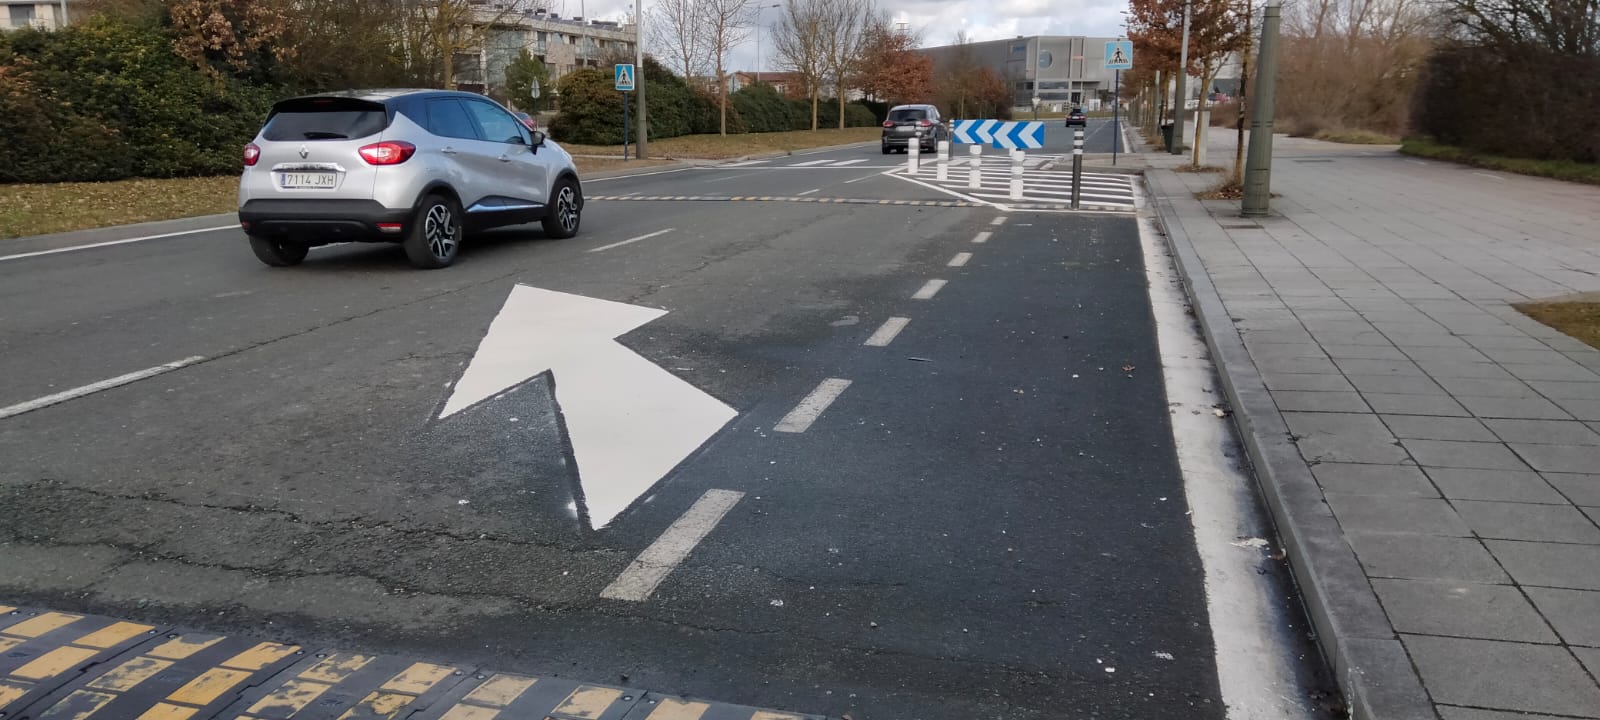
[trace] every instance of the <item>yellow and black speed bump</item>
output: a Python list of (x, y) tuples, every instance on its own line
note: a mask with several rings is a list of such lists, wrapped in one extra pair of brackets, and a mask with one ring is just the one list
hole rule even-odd
[(805, 715), (764, 710), (750, 707), (698, 701), (652, 693), (648, 693), (643, 700), (624, 720), (826, 720), (821, 716)]
[(477, 674), (472, 682), (456, 689), (434, 708), (414, 720), (520, 720), (525, 718), (551, 720), (622, 720), (635, 705), (643, 693), (614, 687), (586, 684), (561, 679), (537, 678), (506, 674)]
[(15, 713), (7, 715), (6, 711), (31, 705), (65, 685), (83, 679), (86, 671), (151, 638), (160, 629), (156, 626), (112, 620), (107, 618), (55, 612), (29, 612), (8, 606), (0, 606), (0, 717), (16, 717)]
[(956, 208), (966, 208), (987, 207), (982, 203), (954, 200), (950, 201), (938, 200), (903, 200), (817, 197), (765, 196), (631, 196), (598, 195), (585, 198), (591, 201), (677, 201), (700, 202), (783, 202), (821, 204), (848, 204), (890, 206)]
[(193, 717), (206, 719), (237, 700), (242, 692), (266, 682), (304, 655), (299, 646), (192, 632), (174, 632), (159, 635), (113, 661), (100, 664), (80, 680), (60, 689), (29, 708), (39, 720), (65, 719), (86, 720), (137, 718), (155, 720), (181, 720)]
[(317, 653), (289, 670), (273, 684), (249, 693), (221, 716), (243, 720), (370, 720), (380, 718), (412, 717), (436, 704), (453, 689), (471, 676), (469, 668), (421, 662), (395, 657), (342, 653)]

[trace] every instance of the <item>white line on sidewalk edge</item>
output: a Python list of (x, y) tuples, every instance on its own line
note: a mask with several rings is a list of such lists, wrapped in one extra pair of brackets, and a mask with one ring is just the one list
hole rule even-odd
[(674, 231), (673, 227), (657, 231), (618, 242), (590, 249), (588, 253), (598, 252), (626, 245), (659, 236)]
[(912, 299), (919, 300), (925, 300), (933, 298), (944, 286), (947, 281), (942, 279), (933, 279), (927, 281), (912, 297)]
[(887, 347), (909, 323), (909, 318), (901, 317), (890, 317), (864, 342), (864, 345), (874, 347)]
[(181, 360), (115, 377), (0, 409), (0, 420), (47, 407), (109, 389), (132, 383), (200, 362), (207, 358), (201, 356), (194, 356)]
[(824, 411), (850, 386), (851, 381), (837, 378), (828, 378), (821, 383), (773, 428), (775, 432), (804, 433)]
[(174, 237), (232, 229), (238, 229), (239, 225), (228, 225), (132, 238), (68, 247), (23, 253), (4, 256), (0, 256), (0, 262), (90, 249)]
[(623, 572), (600, 593), (602, 598), (639, 602), (648, 598), (659, 585), (719, 523), (731, 508), (744, 496), (743, 492), (715, 489), (707, 491), (655, 541), (637, 556)]
[(992, 236), (992, 232), (988, 231), (984, 231), (979, 233), (973, 238), (972, 242), (976, 244), (985, 244)]
[(969, 252), (958, 252), (947, 264), (948, 267), (963, 267), (970, 261), (973, 256), (973, 254)]

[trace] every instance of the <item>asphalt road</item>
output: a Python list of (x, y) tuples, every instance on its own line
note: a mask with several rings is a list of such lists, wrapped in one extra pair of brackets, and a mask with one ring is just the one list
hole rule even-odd
[[(941, 191), (882, 174), (897, 162), (863, 145), (756, 165), (674, 171), (588, 183), (590, 196), (735, 195), (851, 199), (861, 203), (591, 201), (579, 238), (550, 242), (534, 230), (501, 230), (467, 244), (455, 268), (416, 272), (394, 246), (348, 245), (317, 249), (300, 268), (268, 269), (252, 258), (239, 231), (222, 230), (0, 263), (0, 408), (188, 358), (183, 368), (0, 420), (0, 597), (57, 607), (377, 649), (782, 708), (866, 718), (1231, 718), (1218, 671), (1233, 659), (1213, 642), (1218, 589), (1207, 580), (1174, 438), (1140, 230), (1131, 216), (997, 212), (989, 207), (884, 206), (867, 201), (951, 201)], [(733, 420), (606, 527), (591, 530), (561, 404), (559, 370), (441, 420), (438, 411), (517, 284), (668, 311), (619, 339), (625, 346), (738, 411)], [(1289, 682), (1253, 691), (1320, 718), (1321, 669), (1302, 632), (1286, 572), (1264, 552), (1248, 548), (1240, 561), (1265, 629), (1247, 639)], [(633, 560), (713, 490), (741, 496), (645, 600), (601, 597)], [(827, 380), (850, 382), (801, 432), (775, 431)], [(1226, 534), (1264, 532), (1248, 500), (1240, 523)], [(908, 320), (887, 343), (867, 344), (893, 317)]]

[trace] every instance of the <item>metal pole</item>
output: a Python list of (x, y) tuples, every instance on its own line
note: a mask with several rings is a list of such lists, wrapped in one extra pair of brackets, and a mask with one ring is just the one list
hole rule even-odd
[(1113, 166), (1117, 166), (1117, 157), (1120, 147), (1120, 69), (1115, 72), (1114, 88), (1113, 111), (1113, 147), (1112, 160)]
[(67, 0), (60, 0), (61, 20), (60, 27), (65, 28), (68, 24), (68, 19)]
[(623, 158), (626, 162), (629, 158), (629, 100), (627, 92), (623, 92), (624, 115), (623, 142), (623, 146), (624, 153)]
[(1074, 130), (1071, 193), (1071, 208), (1077, 210), (1080, 206), (1080, 193), (1082, 169), (1084, 134), (1082, 129)]
[(1276, 64), (1281, 4), (1267, 4), (1264, 9), (1256, 80), (1255, 101), (1251, 114), (1251, 126), (1245, 172), (1241, 213), (1244, 217), (1260, 217), (1268, 215), (1270, 202), (1270, 180), (1274, 117)]
[(645, 68), (643, 50), (643, 23), (642, 0), (635, 0), (636, 29), (635, 78), (636, 98), (639, 105), (637, 123), (637, 143), (636, 158), (641, 159), (648, 159), (647, 148), (648, 141), (647, 132), (647, 121)]
[(1188, 75), (1188, 48), (1190, 32), (1190, 21), (1191, 3), (1187, 0), (1184, 4), (1184, 11), (1182, 31), (1182, 43), (1180, 51), (1180, 63), (1177, 74), (1174, 108), (1174, 137), (1170, 153), (1177, 155), (1183, 153), (1183, 135), (1185, 127), (1185, 117), (1187, 110), (1187, 90), (1186, 83)]

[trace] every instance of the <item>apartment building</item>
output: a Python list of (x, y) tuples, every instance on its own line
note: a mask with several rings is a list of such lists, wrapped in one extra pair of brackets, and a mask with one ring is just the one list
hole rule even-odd
[(58, 0), (0, 0), (0, 31), (31, 27), (39, 29), (54, 29), (63, 26), (63, 4)]

